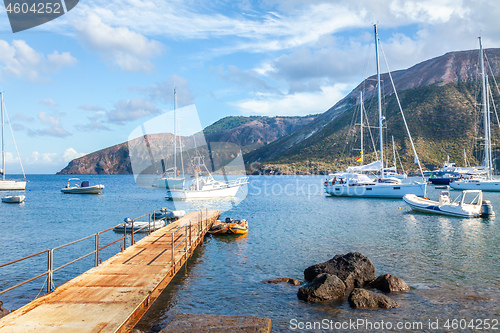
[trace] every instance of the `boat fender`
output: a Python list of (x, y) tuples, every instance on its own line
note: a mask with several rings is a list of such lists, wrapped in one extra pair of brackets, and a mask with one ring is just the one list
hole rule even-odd
[(480, 212), (480, 216), (484, 218), (494, 217), (495, 216), (495, 212), (494, 212), (490, 201), (488, 200), (483, 200)]
[(328, 180), (326, 180), (324, 184), (324, 186), (328, 186)]

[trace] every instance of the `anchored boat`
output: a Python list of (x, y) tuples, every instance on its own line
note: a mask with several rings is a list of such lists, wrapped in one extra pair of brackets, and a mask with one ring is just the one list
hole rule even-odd
[(213, 234), (244, 234), (248, 232), (248, 221), (244, 219), (233, 221), (233, 218), (226, 218), (225, 222), (218, 220), (213, 224), (208, 233)]
[(403, 200), (410, 206), (412, 210), (428, 213), (461, 217), (465, 217), (469, 218), (476, 217), (491, 217), (495, 216), (491, 203), (487, 200), (483, 201), (482, 192), (481, 190), (466, 190), (452, 202), (450, 199), (450, 191), (442, 191), (439, 198), (439, 201), (433, 201), (426, 198), (417, 197), (415, 194), (408, 194), (403, 197)]
[(11, 196), (10, 195), (1, 198), (2, 202), (7, 203), (20, 203), (24, 202), (25, 198), (25, 195), (21, 195)]
[(98, 184), (100, 185), (96, 185), (90, 186), (89, 181), (82, 181), (80, 185), (80, 179), (78, 178), (70, 178), (66, 187), (61, 189), (62, 194), (63, 193), (70, 194), (101, 194), (103, 189), (104, 189), (104, 185)]

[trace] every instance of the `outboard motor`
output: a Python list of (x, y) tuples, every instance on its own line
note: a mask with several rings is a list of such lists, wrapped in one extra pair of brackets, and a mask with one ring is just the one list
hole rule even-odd
[(490, 201), (488, 200), (483, 200), (482, 203), (480, 215), (483, 218), (488, 218), (493, 217), (495, 216), (495, 212), (494, 212)]

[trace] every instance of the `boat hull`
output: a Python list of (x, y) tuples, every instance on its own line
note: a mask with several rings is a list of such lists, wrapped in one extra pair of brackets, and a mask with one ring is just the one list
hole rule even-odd
[(403, 197), (403, 201), (410, 206), (411, 209), (415, 211), (426, 213), (443, 215), (468, 218), (477, 217), (481, 216), (481, 206), (479, 205), (473, 207), (469, 207), (465, 210), (461, 205), (457, 204), (449, 204), (440, 206), (438, 202), (427, 199), (420, 198), (413, 195), (407, 195)]
[(244, 185), (240, 184), (236, 185), (229, 185), (228, 187), (215, 189), (193, 191), (189, 190), (168, 190), (166, 198), (170, 200), (186, 200), (207, 199), (220, 198), (235, 197), (239, 189), (239, 188), (243, 186)]
[(126, 223), (126, 225), (121, 225), (114, 228), (113, 231), (119, 232), (123, 232), (125, 231), (130, 232), (135, 231), (141, 233), (147, 233), (151, 227), (151, 232), (159, 229), (163, 227), (167, 224), (165, 220), (154, 220), (156, 221), (151, 221), (151, 226), (150, 228), (149, 226), (150, 222), (138, 221), (134, 222), (132, 228), (132, 223)]
[(25, 190), (26, 185), (27, 181), (23, 180), (0, 180), (0, 190)]
[(17, 196), (7, 196), (2, 198), (1, 201), (5, 203), (21, 203), (24, 201), (25, 197), (24, 195), (19, 195)]
[(353, 186), (350, 184), (338, 184), (325, 186), (325, 193), (331, 196), (350, 197), (382, 198), (401, 199), (407, 194), (414, 194), (420, 197), (424, 197), (426, 190), (426, 184), (420, 183), (414, 184), (377, 184), (371, 185)]
[(102, 190), (104, 189), (104, 185), (93, 185), (95, 186), (83, 187), (73, 187), (65, 188), (61, 189), (61, 192), (67, 194), (95, 194), (99, 195), (102, 194)]
[(450, 183), (450, 187), (456, 190), (478, 190), (494, 192), (500, 192), (500, 181), (492, 180), (480, 180), (476, 181), (454, 181)]

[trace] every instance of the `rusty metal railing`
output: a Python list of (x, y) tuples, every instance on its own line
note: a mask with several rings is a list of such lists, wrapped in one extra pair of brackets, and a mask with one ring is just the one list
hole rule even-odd
[[(123, 240), (123, 246), (120, 251), (127, 249), (127, 222), (124, 222), (92, 235), (80, 239), (54, 248), (41, 251), (0, 265), (0, 269), (7, 266), (47, 253), (47, 270), (44, 272), (21, 282), (4, 290), (0, 291), (0, 295), (17, 288), (25, 284), (47, 275), (47, 293), (53, 292), (53, 287), (54, 273), (70, 265), (90, 256), (94, 255), (94, 267), (98, 266), (100, 262), (99, 257), (100, 252), (106, 248)], [(61, 265), (61, 266), (54, 268), (54, 251), (62, 249), (89, 239), (94, 238), (94, 250), (75, 259)], [(131, 245), (135, 244), (134, 235), (147, 227), (149, 235), (151, 232), (151, 214), (149, 213), (131, 220)], [(100, 235), (101, 235), (123, 225), (125, 235), (105, 245), (100, 244)], [(148, 225), (134, 231), (133, 225), (135, 221), (148, 215)]]

